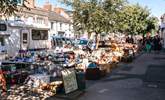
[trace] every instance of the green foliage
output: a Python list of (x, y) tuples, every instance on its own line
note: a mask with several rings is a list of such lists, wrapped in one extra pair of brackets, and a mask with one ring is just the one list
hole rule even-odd
[[(18, 6), (18, 1), (21, 1), (19, 0), (0, 0), (0, 16), (6, 16), (4, 17), (10, 16), (14, 14), (19, 11), (20, 11), (20, 8)], [(27, 0), (23, 0), (23, 2), (22, 6), (27, 8), (25, 4), (26, 1), (27, 3)]]
[(129, 5), (125, 6), (125, 7), (122, 12), (120, 18), (119, 16), (120, 22), (119, 20), (120, 24), (119, 26), (123, 29), (120, 30), (128, 34), (143, 34), (147, 32), (149, 32), (154, 29), (156, 29), (156, 25), (158, 21), (155, 17), (150, 17), (150, 13), (148, 8), (147, 10), (147, 7), (144, 8), (140, 6), (138, 4), (134, 5)]
[(151, 31), (152, 29), (156, 29), (157, 20), (154, 17), (150, 17), (150, 13), (148, 8), (146, 7), (144, 8), (138, 5), (139, 4), (133, 5), (128, 4), (125, 0), (72, 0), (74, 1), (66, 0), (62, 0), (63, 2), (64, 3), (65, 3), (72, 6), (74, 10), (73, 17), (74, 26), (77, 31), (85, 30), (89, 32), (89, 33), (92, 32), (99, 33), (97, 34), (104, 32), (104, 33), (115, 32), (120, 32), (128, 34), (142, 34), (146, 32), (147, 31)]
[(158, 30), (158, 25), (157, 27), (158, 19), (159, 18), (153, 17), (149, 17), (146, 22), (147, 22), (147, 27), (146, 31), (151, 33), (152, 30)]

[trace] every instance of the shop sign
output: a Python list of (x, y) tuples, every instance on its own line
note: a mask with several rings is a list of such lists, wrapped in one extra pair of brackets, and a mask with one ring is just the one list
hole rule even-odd
[(74, 69), (66, 69), (62, 71), (62, 75), (63, 79), (65, 92), (66, 94), (74, 91), (78, 89), (77, 80), (76, 79), (76, 75)]

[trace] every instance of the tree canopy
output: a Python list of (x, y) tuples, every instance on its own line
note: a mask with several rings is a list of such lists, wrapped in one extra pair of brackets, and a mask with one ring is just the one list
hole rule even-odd
[(113, 32), (120, 32), (128, 34), (141, 34), (147, 31), (151, 31), (152, 29), (156, 29), (155, 26), (157, 23), (158, 22), (155, 17), (152, 17), (151, 18), (149, 9), (146, 7), (142, 7), (139, 5), (138, 4), (134, 5), (128, 3), (124, 0), (71, 0), (73, 1), (67, 0), (62, 0), (62, 2), (66, 4), (71, 5), (74, 11), (73, 16), (73, 20), (75, 29), (78, 31), (85, 30), (88, 32), (102, 33), (102, 32), (106, 33)]
[(22, 1), (21, 7), (22, 6), (27, 8), (28, 7), (24, 4), (27, 2), (28, 4), (28, 1), (26, 0), (0, 0), (0, 16), (6, 16), (4, 17), (9, 16), (10, 16), (14, 14), (20, 10), (20, 8), (18, 6), (21, 1)]

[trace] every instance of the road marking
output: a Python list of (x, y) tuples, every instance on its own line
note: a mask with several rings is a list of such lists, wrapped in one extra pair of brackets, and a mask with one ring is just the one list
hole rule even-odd
[(148, 84), (148, 87), (157, 88), (158, 86), (159, 85), (153, 84)]
[(101, 89), (101, 90), (97, 92), (102, 93), (103, 93), (109, 90), (107, 89)]

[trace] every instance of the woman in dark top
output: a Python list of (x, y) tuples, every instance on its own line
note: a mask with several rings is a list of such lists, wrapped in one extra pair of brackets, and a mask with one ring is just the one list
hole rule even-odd
[(152, 41), (150, 37), (146, 37), (145, 44), (145, 45), (147, 52), (151, 52), (151, 43)]
[(154, 38), (153, 42), (154, 44), (154, 50), (156, 51), (160, 50), (161, 46), (160, 39), (158, 35), (157, 34)]

